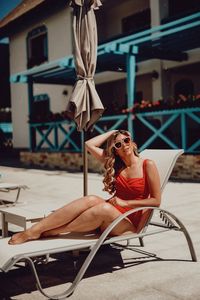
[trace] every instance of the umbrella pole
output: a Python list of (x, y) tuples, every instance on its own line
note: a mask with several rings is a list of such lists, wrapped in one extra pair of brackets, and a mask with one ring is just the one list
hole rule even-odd
[(85, 142), (87, 140), (87, 136), (86, 131), (85, 133), (83, 129), (82, 140), (83, 157), (83, 177), (84, 175), (83, 182), (83, 195), (86, 196), (87, 196), (88, 192), (88, 155)]

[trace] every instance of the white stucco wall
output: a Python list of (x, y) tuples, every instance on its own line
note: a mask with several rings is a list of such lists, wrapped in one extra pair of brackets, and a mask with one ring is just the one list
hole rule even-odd
[[(47, 28), (48, 34), (48, 60), (51, 61), (72, 54), (72, 45), (71, 8), (66, 6), (66, 8), (46, 19), (40, 20), (40, 22), (35, 23), (31, 26), (27, 27), (19, 33), (10, 37), (10, 71), (11, 75), (26, 70), (27, 57), (26, 48), (26, 39), (28, 32), (35, 28), (44, 24)], [(29, 147), (28, 104), (27, 84), (22, 84), (18, 83), (16, 84), (11, 84), (12, 121), (13, 123), (13, 142), (15, 148), (24, 148)], [(60, 85), (54, 85), (34, 84), (34, 95), (38, 94), (47, 93), (50, 98), (50, 108), (52, 112), (60, 112), (65, 110), (67, 96), (62, 95), (64, 90), (68, 90), (68, 98), (73, 87)]]
[(27, 85), (25, 84), (11, 84), (11, 99), (12, 113), (13, 135), (13, 142), (14, 148), (24, 148), (29, 146), (29, 137), (28, 116), (28, 111), (27, 90)]

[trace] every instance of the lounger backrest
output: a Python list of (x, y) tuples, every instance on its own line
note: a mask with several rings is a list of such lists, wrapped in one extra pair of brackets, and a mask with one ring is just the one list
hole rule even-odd
[(177, 159), (184, 151), (181, 149), (173, 150), (175, 149), (146, 149), (139, 154), (143, 158), (147, 158), (153, 160), (156, 164), (160, 176), (161, 186), (161, 190), (162, 192), (168, 180), (173, 169)]
[[(140, 153), (141, 158), (149, 159), (153, 160), (156, 164), (159, 173), (160, 179), (161, 189), (162, 193), (164, 189), (166, 184), (167, 183), (173, 169), (178, 158), (184, 151), (181, 149), (173, 150), (175, 149), (146, 149)], [(142, 232), (146, 232), (146, 231), (151, 220), (153, 215), (153, 209), (143, 229), (142, 228)]]

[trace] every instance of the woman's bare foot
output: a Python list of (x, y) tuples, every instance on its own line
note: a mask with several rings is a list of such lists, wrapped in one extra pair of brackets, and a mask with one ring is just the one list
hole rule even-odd
[(25, 231), (14, 234), (8, 242), (8, 243), (12, 245), (24, 243), (31, 240), (35, 240), (39, 238), (40, 236), (40, 234), (36, 233), (34, 233), (30, 230), (32, 229), (27, 229), (29, 230), (25, 230)]

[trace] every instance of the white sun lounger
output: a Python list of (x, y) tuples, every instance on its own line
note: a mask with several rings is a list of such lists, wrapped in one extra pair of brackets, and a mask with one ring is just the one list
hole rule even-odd
[[(96, 253), (101, 246), (105, 244), (117, 243), (125, 240), (129, 241), (136, 238), (142, 239), (143, 237), (168, 231), (178, 231), (183, 233), (187, 242), (191, 256), (192, 261), (197, 261), (197, 259), (190, 235), (180, 220), (174, 215), (168, 211), (161, 208), (153, 207), (146, 207), (152, 209), (152, 215), (155, 210), (160, 214), (160, 223), (153, 223), (150, 219), (141, 233), (137, 234), (132, 234), (115, 237), (108, 237), (112, 229), (125, 217), (134, 212), (144, 209), (144, 206), (127, 212), (119, 217), (99, 236), (92, 234), (73, 234), (71, 233), (62, 235), (56, 238), (49, 238), (32, 241), (19, 245), (8, 245), (8, 238), (0, 239), (0, 269), (4, 272), (10, 271), (18, 262), (25, 261), (30, 265), (36, 280), (38, 290), (46, 297), (52, 299), (65, 299), (72, 294), (85, 273)], [(85, 261), (71, 285), (66, 291), (61, 294), (53, 295), (47, 295), (41, 286), (39, 278), (33, 261), (34, 257), (64, 252), (74, 250), (78, 250), (87, 248), (91, 249)], [(141, 156), (152, 159), (156, 162), (161, 178), (161, 186), (162, 190), (167, 182), (178, 156), (182, 154), (183, 150), (146, 150), (142, 152)]]
[(16, 205), (16, 204), (18, 201), (21, 189), (25, 189), (29, 188), (25, 185), (12, 183), (0, 182), (0, 192), (8, 192), (16, 190), (17, 192), (16, 196), (14, 201), (12, 201), (0, 199), (0, 204), (10, 206), (10, 205), (12, 206)]

